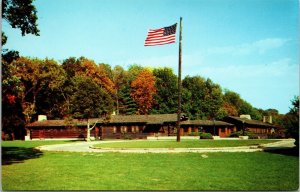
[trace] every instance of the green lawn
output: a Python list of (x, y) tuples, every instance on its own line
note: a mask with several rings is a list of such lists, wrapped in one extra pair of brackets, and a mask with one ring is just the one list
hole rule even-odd
[[(3, 190), (296, 190), (299, 186), (299, 176), (298, 157), (265, 152), (245, 153), (210, 153), (202, 154), (192, 153), (170, 154), (133, 154), (111, 153), (80, 153), (58, 152), (42, 152), (34, 151), (31, 147), (37, 146), (43, 144), (43, 142), (38, 143), (30, 142), (2, 142), (2, 149), (6, 149), (4, 155), (8, 155), (14, 153), (16, 159), (23, 159), (24, 160), (10, 162), (10, 164), (2, 165), (2, 186)], [(32, 150), (32, 157), (23, 158), (29, 152), (21, 153), (22, 150)], [(18, 158), (16, 151), (22, 154)], [(35, 156), (34, 153), (41, 153)]]
[(246, 146), (264, 144), (279, 141), (277, 140), (181, 140), (181, 142), (171, 141), (128, 141), (113, 143), (106, 143), (98, 144), (94, 145), (94, 147), (101, 148), (204, 148), (225, 147), (229, 147)]

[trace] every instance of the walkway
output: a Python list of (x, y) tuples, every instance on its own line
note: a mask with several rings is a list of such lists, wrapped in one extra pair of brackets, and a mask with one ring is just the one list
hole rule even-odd
[[(103, 141), (85, 142), (81, 142), (68, 144), (64, 144), (48, 145), (37, 147), (37, 149), (44, 151), (70, 152), (98, 152), (102, 153), (107, 152), (133, 153), (175, 153), (190, 152), (197, 153), (220, 152), (252, 152), (268, 150), (276, 149), (281, 148), (289, 148), (294, 146), (294, 139), (286, 139), (276, 142), (267, 144), (263, 144), (258, 146), (254, 146), (232, 147), (208, 148), (140, 148), (136, 149), (130, 148), (125, 149), (121, 148), (109, 148), (97, 149), (92, 147), (93, 145), (98, 144), (105, 143), (120, 142), (124, 142), (124, 140), (118, 141)], [(132, 142), (131, 140), (126, 142)]]

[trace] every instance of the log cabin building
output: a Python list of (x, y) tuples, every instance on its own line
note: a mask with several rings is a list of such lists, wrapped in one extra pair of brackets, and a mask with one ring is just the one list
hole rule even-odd
[(256, 120), (252, 120), (250, 116), (242, 116), (240, 117), (228, 116), (223, 119), (223, 121), (224, 121), (235, 125), (236, 129), (236, 131), (242, 131), (244, 128), (244, 130), (252, 133), (260, 137), (261, 138), (267, 138), (267, 136), (276, 132), (280, 129), (280, 127), (266, 122)]
[[(70, 120), (46, 120), (48, 119), (41, 120), (31, 123), (26, 126), (27, 132), (27, 138), (34, 139), (51, 139), (64, 138), (81, 139), (86, 138), (88, 121), (91, 126), (95, 125), (95, 128), (91, 132), (91, 137), (98, 139), (145, 139), (149, 136), (175, 136), (177, 133), (176, 125), (177, 119), (177, 114), (158, 114), (154, 115), (113, 115), (108, 119), (95, 118), (87, 120), (80, 120), (76, 119)], [(227, 137), (230, 133), (241, 130), (241, 121), (237, 118), (230, 117), (223, 120), (225, 121), (198, 120), (188, 120), (184, 117), (181, 122), (180, 134), (183, 136), (189, 135), (193, 132), (203, 132), (222, 137)], [(245, 126), (258, 133), (269, 133), (272, 126), (270, 125), (267, 126), (261, 122), (250, 120), (242, 120)]]
[(184, 131), (181, 135), (185, 135), (186, 133), (188, 134), (192, 132), (200, 132), (211, 133), (211, 135), (219, 136), (222, 137), (226, 137), (233, 132), (237, 131), (236, 130), (235, 125), (223, 121), (207, 120), (189, 120), (181, 122), (183, 123), (180, 124)]

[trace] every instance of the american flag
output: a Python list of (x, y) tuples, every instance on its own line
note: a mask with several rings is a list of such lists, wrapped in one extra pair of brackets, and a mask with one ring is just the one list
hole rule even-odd
[(147, 46), (163, 45), (166, 44), (175, 43), (175, 39), (176, 29), (177, 23), (171, 26), (165, 27), (158, 29), (150, 29), (148, 32), (148, 34), (144, 45)]

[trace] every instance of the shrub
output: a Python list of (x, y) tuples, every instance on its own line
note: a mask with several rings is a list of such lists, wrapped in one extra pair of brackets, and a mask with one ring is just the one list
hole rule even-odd
[(236, 132), (231, 132), (233, 133), (229, 134), (229, 137), (238, 137), (242, 135), (242, 132), (240, 131)]
[(267, 137), (269, 139), (282, 139), (283, 138), (280, 134), (274, 133), (272, 134), (268, 134)]
[(198, 135), (200, 135), (200, 139), (212, 139), (213, 138), (211, 134), (212, 133), (204, 133), (202, 132)]
[(11, 134), (5, 134), (3, 139), (6, 141), (10, 141), (14, 139), (13, 138)]
[[(250, 140), (251, 139), (259, 139), (259, 136), (251, 132), (245, 131), (244, 134), (244, 136), (248, 136)], [(230, 134), (229, 133), (229, 137), (236, 137), (243, 136), (243, 131), (236, 131), (238, 132), (234, 132)]]
[(124, 139), (127, 140), (132, 140), (132, 136), (128, 134), (124, 134)]

